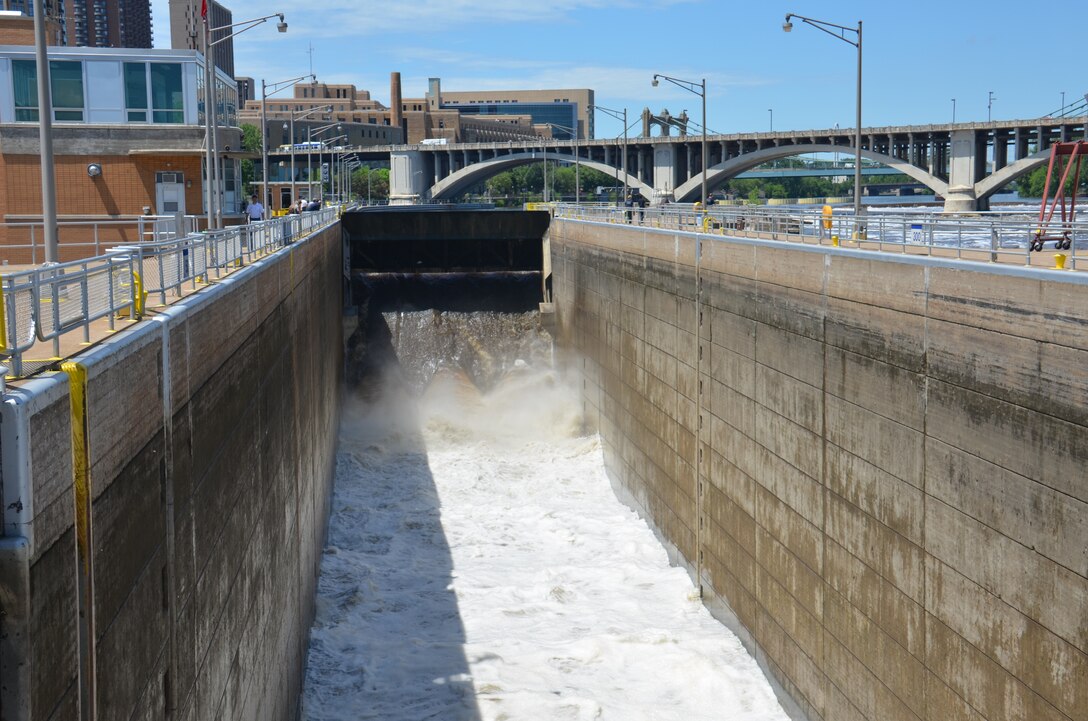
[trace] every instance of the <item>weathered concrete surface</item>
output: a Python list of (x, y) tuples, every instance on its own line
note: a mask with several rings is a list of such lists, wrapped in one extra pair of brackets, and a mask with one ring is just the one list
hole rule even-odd
[[(77, 719), (81, 692), (93, 691), (97, 719), (294, 719), (332, 482), (341, 375), (341, 237), (337, 225), (231, 275), (221, 283), (180, 302), (76, 359), (87, 369), (90, 475), (93, 502), (91, 532), (95, 674), (81, 672), (76, 550), (80, 542), (74, 526), (72, 423), (67, 375), (60, 373), (8, 391), (2, 407), (4, 506), (20, 504), (5, 513), (4, 535), (25, 540), (25, 549), (0, 547), (0, 663), (0, 720)], [(21, 551), (25, 579), (6, 573)]]
[(828, 720), (1088, 720), (1088, 290), (1081, 277), (1054, 272), (993, 270), (985, 265), (716, 238), (703, 244), (697, 273), (703, 285), (697, 309), (694, 239), (688, 234), (556, 219), (549, 230), (561, 340), (580, 358), (587, 414), (599, 425), (613, 482), (658, 530), (680, 564), (700, 574), (707, 605), (736, 628), (787, 693), (795, 715)]

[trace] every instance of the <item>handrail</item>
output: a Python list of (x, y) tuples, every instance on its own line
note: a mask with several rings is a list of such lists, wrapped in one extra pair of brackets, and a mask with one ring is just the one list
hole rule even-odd
[[(61, 264), (45, 265), (0, 276), (0, 359), (9, 364), (13, 377), (24, 377), (54, 363), (61, 354), (61, 338), (67, 334), (81, 330), (83, 343), (91, 341), (91, 324), (108, 318), (108, 329), (115, 330), (118, 319), (141, 320), (145, 295), (152, 294), (164, 306), (170, 297), (182, 297), (187, 286), (192, 289), (224, 275), (338, 220), (340, 208), (334, 205), (321, 210), (209, 232), (173, 237), (171, 232), (162, 232), (159, 239), (114, 247), (102, 255)], [(23, 356), (39, 343), (47, 343), (52, 355), (48, 362), (31, 363)]]
[[(760, 206), (712, 206), (704, 211), (698, 204), (657, 208), (573, 205), (560, 203), (552, 206), (556, 217), (612, 223), (623, 223), (728, 236), (861, 247), (883, 251), (977, 258), (981, 256), (992, 262), (1016, 262), (1040, 268), (1040, 256), (1032, 254), (1031, 244), (1039, 223), (1026, 212), (1019, 216), (1015, 215), (867, 212), (856, 218), (851, 209), (837, 210), (829, 214), (822, 210)], [(1078, 220), (1050, 226), (1048, 233), (1058, 236), (1058, 256), (1043, 256), (1049, 264), (1053, 258), (1061, 267), (1076, 271), (1088, 245), (1088, 221)]]

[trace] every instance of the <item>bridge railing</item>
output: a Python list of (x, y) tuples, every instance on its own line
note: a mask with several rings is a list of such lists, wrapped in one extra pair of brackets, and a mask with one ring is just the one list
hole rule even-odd
[[(759, 206), (732, 207), (712, 206), (706, 211), (688, 205), (650, 208), (563, 204), (556, 204), (553, 209), (557, 217), (636, 225), (728, 236), (836, 245), (885, 251), (1051, 267), (1055, 265), (1073, 270), (1088, 262), (1088, 220), (1049, 224), (1041, 237), (1039, 221), (1026, 213), (990, 216), (986, 214), (950, 215), (931, 213), (868, 212), (856, 218), (850, 210), (825, 215), (821, 210)], [(1057, 253), (1039, 254), (1031, 250), (1042, 238), (1046, 248)]]
[(264, 255), (269, 254), (337, 220), (340, 208), (331, 207), (320, 210), (211, 232), (189, 234), (184, 237), (114, 246), (102, 255), (62, 264), (45, 265), (0, 276), (0, 360), (9, 365), (12, 377), (24, 377), (54, 364), (62, 355), (62, 341), (70, 334), (80, 333), (82, 343), (90, 342), (95, 331), (115, 330), (118, 320), (137, 321), (142, 317), (148, 294), (162, 305)]

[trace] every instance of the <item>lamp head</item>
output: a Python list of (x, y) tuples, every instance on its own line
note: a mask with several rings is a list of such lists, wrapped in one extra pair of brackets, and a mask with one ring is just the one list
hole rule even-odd
[(284, 19), (284, 15), (281, 13), (278, 14), (279, 19), (279, 23), (277, 24), (277, 28), (278, 32), (283, 33), (287, 31), (288, 26)]
[(782, 26), (783, 31), (788, 33), (793, 29), (793, 25), (791, 21), (792, 14), (786, 14), (784, 22)]
[(659, 76), (655, 75), (654, 76), (651, 83), (652, 87), (657, 87), (659, 86), (659, 82), (658, 77)]
[(282, 126), (283, 130), (288, 130), (289, 127), (288, 122), (285, 121)]

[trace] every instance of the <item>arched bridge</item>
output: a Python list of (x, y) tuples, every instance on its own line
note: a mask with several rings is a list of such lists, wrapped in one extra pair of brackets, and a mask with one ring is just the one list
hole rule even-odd
[[(392, 203), (406, 203), (453, 198), (493, 175), (516, 166), (549, 159), (585, 165), (612, 175), (623, 185), (625, 167), (627, 184), (655, 202), (694, 202), (701, 194), (701, 136), (683, 136), (612, 139), (398, 146), (371, 147), (359, 152), (362, 157), (390, 159)], [(1085, 137), (1085, 118), (1046, 118), (1018, 121), (862, 128), (862, 156), (922, 183), (945, 200), (945, 209), (965, 211), (986, 209), (991, 195), (1018, 177), (1046, 162), (1051, 144)], [(718, 135), (707, 137), (708, 185), (711, 189), (770, 160), (814, 152), (853, 154), (853, 129), (837, 129)]]

